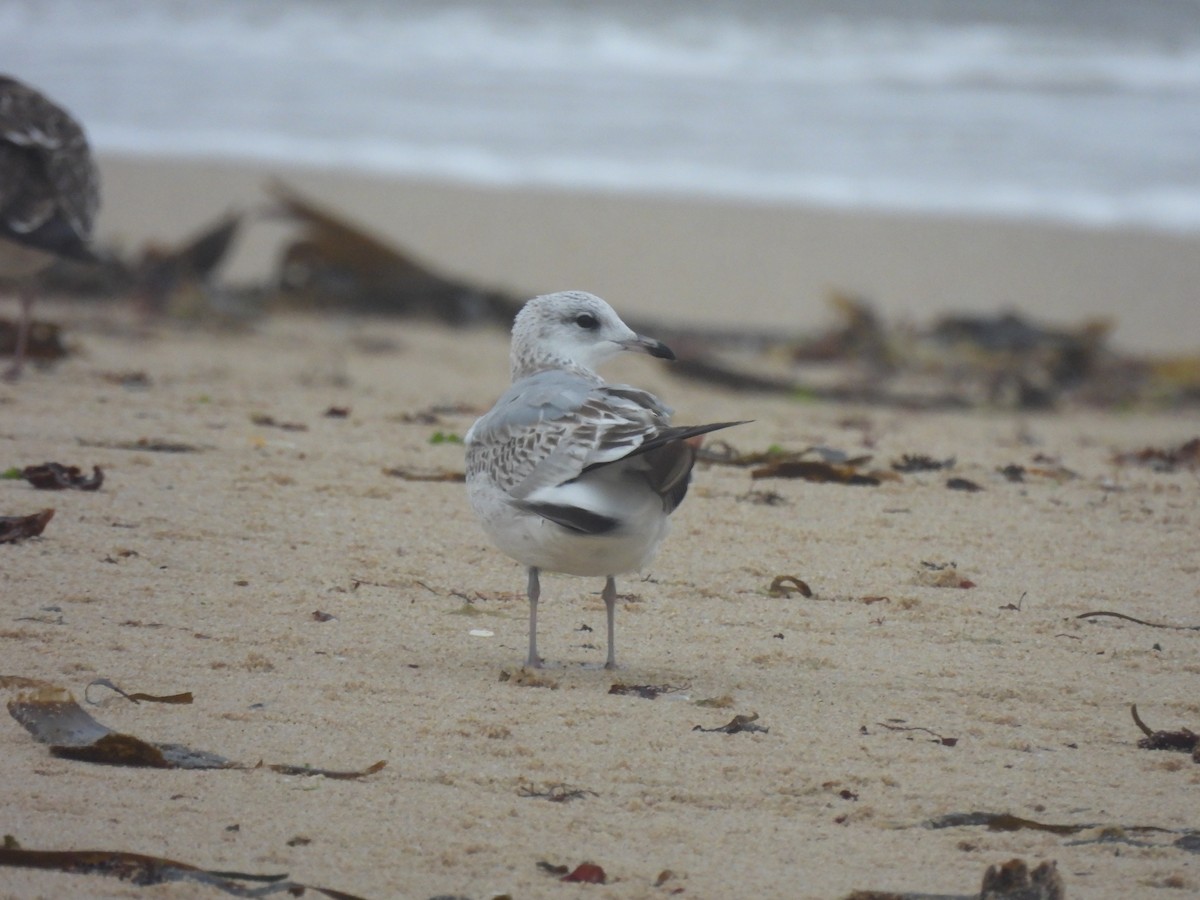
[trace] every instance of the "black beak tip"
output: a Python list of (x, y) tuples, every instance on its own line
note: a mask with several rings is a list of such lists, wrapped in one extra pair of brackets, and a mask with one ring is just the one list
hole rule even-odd
[(676, 360), (676, 355), (665, 343), (657, 342), (651, 346), (648, 352), (652, 357), (668, 360)]

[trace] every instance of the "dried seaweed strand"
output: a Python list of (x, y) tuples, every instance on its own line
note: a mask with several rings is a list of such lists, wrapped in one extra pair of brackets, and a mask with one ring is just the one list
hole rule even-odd
[[(260, 897), (283, 892), (299, 897), (308, 889), (336, 900), (362, 900), (355, 895), (331, 889), (289, 881), (286, 874), (266, 875), (208, 870), (166, 858), (122, 851), (92, 850), (28, 850), (18, 847), (6, 846), (0, 849), (0, 867), (19, 867), (86, 875), (113, 876), (139, 886), (145, 886), (187, 881), (200, 883), (237, 897)], [(263, 885), (254, 887), (238, 883), (244, 881)]]
[(1153, 737), (1154, 731), (1147, 726), (1140, 717), (1137, 710), (1136, 704), (1131, 704), (1131, 712), (1133, 720), (1139, 729), (1148, 737)]
[(953, 746), (958, 742), (958, 738), (946, 737), (928, 728), (920, 726), (912, 726), (894, 725), (883, 722), (877, 722), (878, 725), (889, 730), (907, 732), (917, 731), (926, 733), (933, 736), (937, 742), (947, 746)]
[(546, 790), (539, 791), (532, 784), (522, 785), (518, 791), (519, 797), (545, 799), (551, 802), (563, 803), (589, 796), (599, 796), (596, 792), (586, 789), (574, 788), (564, 783), (548, 785)]
[(1151, 627), (1175, 630), (1195, 630), (1200, 631), (1200, 625), (1175, 625), (1145, 621), (1122, 613), (1110, 611), (1093, 611), (1076, 616), (1077, 619), (1088, 619), (1098, 617), (1111, 617), (1126, 620), (1138, 624)]
[(136, 704), (142, 701), (172, 704), (189, 704), (193, 702), (193, 694), (189, 692), (183, 692), (171, 695), (156, 695), (140, 692), (128, 693), (107, 678), (98, 678), (89, 683), (84, 690), (85, 701), (92, 705), (98, 705), (97, 701), (90, 700), (90, 692), (93, 687), (107, 687), (131, 702)]
[(1200, 762), (1196, 755), (1200, 748), (1200, 736), (1186, 728), (1181, 728), (1175, 731), (1152, 731), (1141, 720), (1136, 711), (1136, 705), (1131, 705), (1131, 712), (1135, 723), (1147, 736), (1137, 742), (1140, 749), (1171, 751), (1193, 754), (1193, 758), (1196, 762)]

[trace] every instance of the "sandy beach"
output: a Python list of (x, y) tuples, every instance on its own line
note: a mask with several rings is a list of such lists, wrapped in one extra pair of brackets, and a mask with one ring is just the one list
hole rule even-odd
[[(262, 209), (268, 202), (263, 187), (274, 176), (395, 243), (438, 270), (526, 296), (572, 287), (585, 288), (647, 317), (688, 317), (705, 323), (740, 323), (805, 330), (827, 325), (833, 316), (825, 299), (832, 288), (865, 297), (890, 321), (925, 323), (939, 314), (1020, 311), (1060, 326), (1103, 317), (1112, 320), (1114, 344), (1134, 352), (1194, 352), (1200, 343), (1200, 238), (1147, 232), (1094, 230), (1047, 224), (840, 212), (750, 205), (697, 199), (478, 188), (309, 169), (120, 158), (101, 160), (106, 200), (98, 225), (98, 239), (136, 250), (147, 241), (180, 241), (228, 211)], [(232, 280), (258, 282), (275, 267), (285, 226), (267, 219), (246, 228), (226, 275)]]
[[(191, 705), (135, 704), (93, 688), (91, 715), (118, 731), (216, 753), (250, 768), (194, 771), (111, 767), (55, 757), (10, 718), (0, 730), (7, 833), (26, 849), (106, 849), (162, 856), (209, 870), (271, 874), (364, 897), (840, 898), (863, 889), (972, 896), (989, 864), (1055, 860), (1070, 897), (1119, 898), (1200, 894), (1193, 794), (1200, 772), (1189, 755), (1140, 749), (1130, 703), (1154, 729), (1200, 728), (1195, 688), (1200, 486), (1195, 473), (1116, 463), (1115, 454), (1178, 445), (1200, 435), (1195, 412), (918, 412), (731, 394), (673, 376), (668, 365), (639, 358), (614, 361), (605, 374), (655, 391), (687, 422), (754, 419), (727, 436), (740, 451), (825, 446), (864, 456), (883, 473), (907, 453), (956, 460), (953, 470), (886, 476), (877, 487), (752, 478), (746, 468), (703, 464), (653, 569), (619, 581), (620, 671), (604, 671), (602, 584), (555, 575), (544, 578), (540, 641), (549, 665), (532, 684), (521, 675), (527, 620), (523, 570), (488, 545), (457, 482), (403, 478), (462, 472), (460, 436), (505, 387), (508, 335), (375, 318), (277, 314), (237, 332), (140, 321), (125, 304), (44, 303), (37, 314), (62, 323), (77, 353), (0, 390), (1, 468), (53, 461), (105, 471), (100, 491), (39, 492), (21, 479), (0, 481), (0, 516), (56, 510), (42, 537), (0, 546), (0, 673), (53, 682), (83, 701), (88, 682), (105, 677), (129, 692), (194, 694)], [(864, 293), (891, 319), (1012, 308), (1059, 322), (1113, 316), (1121, 347), (1159, 353), (1196, 350), (1200, 249), (1194, 239), (1040, 226), (891, 218), (664, 200), (467, 189), (296, 169), (282, 176), (448, 272), (525, 293), (579, 286), (605, 296), (621, 313), (806, 328), (827, 320), (822, 298), (830, 286)], [(100, 241), (178, 240), (225, 211), (263, 203), (261, 168), (106, 158)], [(192, 882), (145, 888), (111, 878), (0, 867), (0, 897), (214, 897), (217, 889)], [(270, 271), (284, 228), (261, 222), (240, 246), (227, 277), (254, 282)], [(260, 761), (348, 771), (388, 763), (360, 779), (306, 777), (255, 767)], [(538, 864), (574, 867), (587, 860), (604, 868), (607, 885), (567, 884)], [(814, 596), (772, 594), (779, 575), (805, 580)], [(989, 830), (987, 813), (1057, 827)], [(609, 693), (615, 684), (665, 687), (658, 699)], [(751, 714), (762, 731), (709, 731)], [(982, 491), (947, 490), (948, 477), (971, 479)], [(1020, 483), (999, 470), (1025, 466)]]

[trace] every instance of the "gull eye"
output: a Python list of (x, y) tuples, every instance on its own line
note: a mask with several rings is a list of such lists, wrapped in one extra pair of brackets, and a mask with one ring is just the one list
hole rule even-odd
[(594, 330), (599, 326), (599, 322), (596, 317), (589, 313), (582, 313), (574, 319), (575, 324), (586, 330)]

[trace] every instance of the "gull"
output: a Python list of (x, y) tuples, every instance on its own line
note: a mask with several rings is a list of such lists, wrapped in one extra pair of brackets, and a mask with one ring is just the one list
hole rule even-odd
[(467, 497), (482, 525), (498, 549), (528, 568), (529, 636), (527, 667), (543, 665), (537, 650), (537, 616), (541, 571), (606, 578), (602, 594), (606, 609), (608, 639), (606, 668), (616, 668), (614, 637), (616, 576), (640, 570), (652, 560), (668, 530), (668, 517), (685, 498), (701, 435), (742, 422), (726, 422), (694, 426), (671, 426), (671, 410), (650, 393), (631, 386), (606, 383), (594, 368), (624, 350), (670, 360), (676, 357), (664, 343), (633, 332), (604, 300), (580, 290), (538, 296), (524, 305), (513, 322), (511, 350), (512, 384), (491, 410), (476, 421), (465, 436)]
[(21, 310), (13, 363), (4, 375), (12, 380), (20, 376), (26, 355), (34, 295), (31, 279), (57, 257), (86, 261), (96, 260), (87, 245), (99, 203), (98, 175), (83, 129), (71, 115), (35, 89), (11, 77), (0, 75), (0, 275), (20, 282), (19, 298)]

